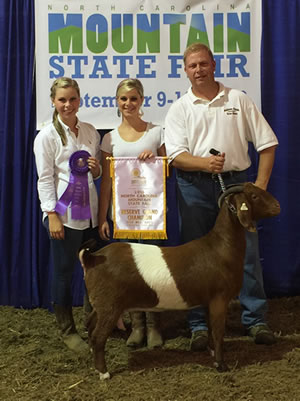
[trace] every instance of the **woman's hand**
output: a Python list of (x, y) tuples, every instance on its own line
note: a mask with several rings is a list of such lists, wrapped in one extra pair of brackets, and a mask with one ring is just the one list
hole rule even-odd
[(52, 239), (63, 240), (64, 238), (64, 227), (59, 217), (56, 212), (48, 212), (49, 225), (49, 229), (50, 235)]
[(100, 175), (101, 167), (100, 169), (100, 164), (99, 160), (94, 157), (89, 157), (87, 160), (88, 166), (91, 172), (93, 177), (99, 177)]
[(144, 150), (138, 157), (138, 159), (143, 160), (147, 160), (145, 159), (151, 158), (155, 156), (152, 152), (153, 151), (148, 150)]
[(101, 239), (106, 241), (110, 240), (110, 230), (109, 225), (107, 221), (105, 221), (101, 224), (99, 224), (99, 228), (98, 228)]

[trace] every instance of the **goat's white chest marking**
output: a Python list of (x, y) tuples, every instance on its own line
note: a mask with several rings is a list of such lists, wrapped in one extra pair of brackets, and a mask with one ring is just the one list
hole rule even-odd
[(182, 297), (171, 274), (167, 264), (163, 257), (161, 250), (158, 246), (138, 244), (132, 243), (131, 245), (134, 261), (139, 272), (149, 287), (154, 290), (157, 294), (159, 301), (157, 308), (168, 309), (187, 309), (188, 306)]

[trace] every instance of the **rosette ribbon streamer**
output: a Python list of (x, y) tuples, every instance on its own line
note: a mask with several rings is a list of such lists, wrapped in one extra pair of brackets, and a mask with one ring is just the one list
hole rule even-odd
[(55, 211), (61, 215), (64, 215), (70, 203), (71, 203), (71, 217), (75, 220), (82, 220), (91, 218), (89, 199), (88, 170), (89, 171), (87, 160), (90, 156), (89, 152), (82, 150), (73, 153), (70, 157), (69, 164), (71, 171), (68, 185), (65, 191), (56, 204)]

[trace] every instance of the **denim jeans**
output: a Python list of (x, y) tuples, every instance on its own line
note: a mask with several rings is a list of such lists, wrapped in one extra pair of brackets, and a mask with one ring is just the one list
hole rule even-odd
[[(72, 306), (72, 291), (71, 293), (72, 278), (78, 258), (77, 251), (84, 242), (92, 238), (94, 238), (100, 246), (101, 241), (98, 232), (98, 227), (94, 228), (88, 228), (84, 230), (78, 230), (64, 227), (65, 236), (64, 240), (58, 240), (50, 238), (51, 253), (53, 261), (53, 274), (51, 286), (51, 291), (52, 303), (63, 306)], [(46, 218), (43, 223), (49, 234), (49, 225), (48, 218)]]
[[(199, 238), (208, 233), (213, 227), (217, 217), (219, 208), (217, 202), (221, 189), (220, 183), (216, 177), (215, 181), (210, 174), (205, 174), (183, 173), (178, 170), (177, 175), (178, 203), (180, 218), (180, 227), (181, 239), (183, 243)], [(260, 324), (265, 323), (264, 316), (267, 310), (267, 303), (263, 285), (263, 278), (259, 255), (258, 238), (258, 234), (246, 231), (246, 253), (245, 257), (243, 285), (239, 295), (239, 299), (242, 307), (242, 324), (247, 328)], [(191, 331), (203, 330), (207, 330), (206, 315), (206, 308), (199, 307), (189, 311), (188, 316), (188, 320)], [(247, 181), (247, 172), (243, 171), (224, 178), (224, 182), (226, 187), (231, 184), (241, 183)]]

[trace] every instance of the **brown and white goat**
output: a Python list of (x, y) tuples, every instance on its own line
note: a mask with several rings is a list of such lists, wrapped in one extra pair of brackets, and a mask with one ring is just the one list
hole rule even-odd
[(255, 221), (267, 217), (278, 215), (280, 211), (279, 203), (272, 195), (250, 183), (246, 183), (230, 189), (222, 195), (223, 201), (214, 227), (206, 236), (176, 247), (168, 247), (131, 243), (113, 243), (93, 253), (87, 248), (83, 248), (79, 253), (84, 272), (86, 286), (93, 309), (88, 322), (89, 341), (93, 351), (95, 366), (100, 373), (100, 380), (109, 378), (105, 360), (105, 347), (106, 341), (124, 311), (141, 310), (161, 311), (166, 310), (181, 310), (193, 308), (202, 305), (207, 307), (211, 340), (215, 353), (215, 365), (219, 371), (228, 370), (223, 358), (222, 348), (227, 308), (230, 300), (238, 295), (242, 286), (245, 251), (245, 230), (255, 231)]

